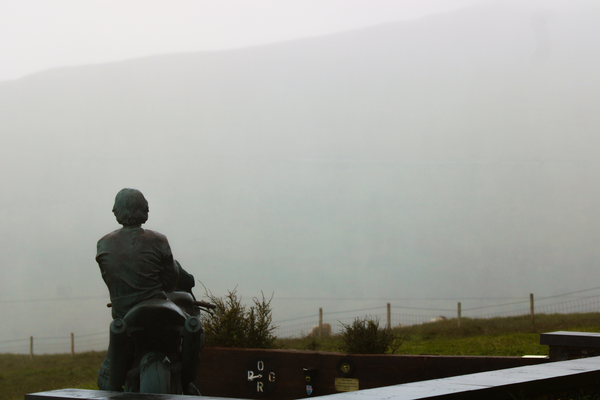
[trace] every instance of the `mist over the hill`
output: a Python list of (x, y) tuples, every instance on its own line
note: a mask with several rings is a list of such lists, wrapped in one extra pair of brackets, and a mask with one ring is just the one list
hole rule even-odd
[[(118, 226), (111, 212), (115, 194), (123, 187), (139, 188), (151, 204), (147, 227), (167, 235), (176, 259), (218, 296), (237, 286), (244, 297), (275, 293), (273, 303), (276, 321), (314, 313), (320, 305), (332, 311), (415, 298), (475, 298), (525, 296), (532, 292), (549, 295), (593, 287), (600, 281), (599, 153), (600, 103), (600, 6), (590, 1), (519, 1), (469, 7), (456, 12), (321, 37), (235, 50), (150, 57), (117, 63), (50, 70), (0, 84), (1, 219), (2, 289), (2, 339), (107, 330), (110, 314), (104, 306), (109, 297), (94, 259), (96, 240)], [(337, 298), (345, 301), (308, 300), (312, 298)]]

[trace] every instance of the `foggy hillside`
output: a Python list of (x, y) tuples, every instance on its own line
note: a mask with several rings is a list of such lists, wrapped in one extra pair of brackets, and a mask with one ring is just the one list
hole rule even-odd
[[(289, 298), (333, 297), (358, 299), (330, 307), (359, 308), (373, 298), (391, 302), (399, 298), (515, 296), (535, 292), (547, 295), (592, 287), (599, 281), (599, 217), (600, 83), (600, 8), (593, 2), (502, 2), (406, 22), (389, 24), (333, 35), (237, 50), (149, 57), (125, 62), (49, 70), (14, 81), (0, 82), (0, 150), (2, 157), (0, 204), (2, 271), (0, 307), (12, 323), (0, 331), (7, 338), (29, 336), (43, 318), (67, 308), (60, 318), (63, 325), (46, 328), (51, 332), (73, 331), (85, 312), (91, 313), (89, 331), (105, 329), (110, 313), (102, 308), (108, 296), (94, 260), (96, 240), (118, 227), (110, 211), (116, 192), (126, 186), (140, 189), (151, 203), (147, 228), (166, 233), (177, 260), (217, 295), (238, 285), (241, 294), (275, 293), (275, 318), (310, 314), (318, 303), (286, 302)], [(49, 301), (9, 303), (30, 298)], [(70, 304), (63, 298), (80, 298)]]

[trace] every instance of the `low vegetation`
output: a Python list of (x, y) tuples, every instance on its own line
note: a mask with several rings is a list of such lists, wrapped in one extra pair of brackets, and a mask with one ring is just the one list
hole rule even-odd
[(340, 336), (342, 344), (341, 349), (344, 353), (355, 354), (383, 354), (387, 353), (394, 354), (398, 349), (402, 342), (400, 336), (392, 330), (383, 328), (379, 326), (379, 320), (367, 317), (363, 318), (356, 318), (351, 325), (342, 324), (343, 329)]
[(203, 323), (206, 334), (205, 345), (213, 347), (263, 348), (273, 348), (276, 339), (273, 332), (276, 328), (272, 323), (271, 297), (268, 301), (262, 293), (262, 299), (253, 298), (253, 305), (249, 307), (243, 305), (235, 289), (223, 297), (218, 297), (207, 291), (206, 295), (216, 307), (211, 314), (203, 313)]
[[(548, 355), (548, 347), (539, 345), (539, 333), (561, 330), (600, 332), (600, 312), (588, 314), (569, 314), (537, 315), (534, 327), (529, 317), (520, 317), (485, 319), (472, 319), (462, 318), (460, 329), (456, 320), (447, 320), (394, 329), (393, 333), (404, 341), (396, 349), (395, 354), (423, 354), (501, 356)], [(96, 375), (106, 352), (89, 352), (72, 355), (36, 355), (31, 361), (28, 355), (0, 354), (0, 400), (23, 400), (24, 394), (64, 388), (96, 389)], [(340, 334), (320, 339), (312, 337), (273, 340), (272, 345), (279, 348), (344, 352), (344, 340)], [(234, 292), (223, 300), (239, 312), (238, 299)], [(269, 317), (255, 308), (254, 321), (269, 321), (268, 327), (272, 327)], [(360, 318), (357, 323), (372, 333), (374, 327)], [(596, 392), (573, 399), (600, 399)], [(266, 310), (269, 303), (264, 297), (262, 301), (256, 300)], [(266, 328), (272, 338), (273, 329)], [(249, 316), (249, 310), (245, 309), (244, 315)]]

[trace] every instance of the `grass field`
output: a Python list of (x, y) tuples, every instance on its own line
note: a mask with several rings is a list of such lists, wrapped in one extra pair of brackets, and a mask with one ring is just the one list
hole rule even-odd
[[(600, 312), (587, 314), (570, 314), (538, 315), (533, 326), (529, 317), (520, 317), (485, 319), (462, 319), (459, 329), (456, 320), (448, 320), (396, 329), (396, 333), (402, 338), (403, 342), (396, 354), (478, 355), (483, 356), (503, 356), (548, 355), (548, 347), (539, 345), (539, 333), (561, 330), (600, 332)], [(98, 369), (104, 358), (106, 352), (89, 352), (72, 355), (36, 355), (31, 361), (28, 355), (0, 354), (0, 400), (23, 400), (24, 394), (57, 389), (68, 388), (96, 389), (96, 376)], [(338, 351), (342, 343), (338, 336), (318, 340), (312, 338), (290, 339), (278, 339), (277, 344), (279, 348), (326, 351)]]
[[(435, 322), (393, 329), (403, 342), (396, 354), (471, 355), (476, 356), (503, 356), (548, 355), (549, 347), (539, 345), (539, 333), (563, 330), (591, 332), (600, 332), (600, 313), (587, 313), (585, 314), (567, 314), (537, 315), (533, 326), (530, 316), (486, 319), (474, 319), (462, 318), (460, 329), (456, 319)], [(318, 340), (313, 338), (279, 339), (276, 344), (282, 348), (303, 350), (338, 351), (343, 345), (338, 335)]]
[(74, 358), (70, 355), (36, 355), (31, 361), (28, 355), (6, 354), (0, 354), (0, 400), (23, 400), (24, 394), (57, 389), (68, 388), (97, 389), (96, 378), (97, 372), (107, 352), (88, 352), (75, 354)]

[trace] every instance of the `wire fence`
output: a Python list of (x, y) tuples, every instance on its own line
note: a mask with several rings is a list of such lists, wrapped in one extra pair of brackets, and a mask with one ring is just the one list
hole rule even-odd
[(77, 336), (68, 333), (60, 337), (34, 337), (12, 340), (0, 341), (0, 353), (27, 354), (49, 354), (78, 353), (92, 351), (107, 351), (109, 338), (108, 331)]
[[(487, 305), (461, 309), (461, 302), (456, 302), (456, 308), (405, 307), (388, 303), (376, 308), (357, 310), (352, 310), (330, 313), (322, 312), (322, 323), (330, 325), (332, 334), (340, 333), (345, 325), (351, 324), (356, 318), (370, 318), (379, 320), (381, 326), (389, 326), (394, 327), (421, 324), (441, 319), (458, 318), (477, 318), (486, 319), (500, 317), (509, 317), (539, 314), (567, 314), (600, 312), (600, 287), (557, 295), (539, 298), (534, 302), (532, 295), (504, 303)], [(317, 334), (319, 323), (319, 314), (315, 313), (314, 315), (297, 319), (288, 320), (277, 323), (276, 336), (283, 338), (289, 338), (300, 337)], [(411, 313), (398, 313), (397, 310), (410, 310)], [(306, 319), (301, 323), (291, 323), (300, 319)], [(385, 307), (389, 307), (395, 312), (387, 312)], [(342, 318), (334, 317), (341, 314), (347, 314)], [(486, 299), (478, 299), (479, 303)], [(596, 294), (592, 294), (595, 290)]]
[[(313, 321), (290, 325), (284, 325), (280, 326), (276, 324), (275, 336), (283, 338), (290, 338), (308, 336), (317, 332), (318, 326), (318, 314), (314, 314)], [(350, 325), (356, 318), (367, 316), (380, 322), (380, 326), (387, 325), (387, 315), (385, 311), (385, 307), (382, 307), (383, 312), (379, 313), (362, 314), (349, 317), (339, 318), (323, 317), (323, 324), (329, 324), (332, 334), (342, 333), (344, 325)], [(440, 316), (413, 315), (407, 314), (391, 314), (391, 321), (392, 327), (399, 326), (406, 326), (425, 323)], [(354, 313), (357, 311), (348, 311), (348, 313)]]
[[(324, 325), (329, 324), (332, 334), (342, 333), (344, 325), (350, 325), (357, 318), (367, 317), (378, 320), (381, 326), (408, 326), (430, 322), (443, 318), (479, 318), (483, 319), (541, 314), (567, 314), (600, 312), (600, 287), (552, 296), (539, 298), (533, 301), (533, 294), (528, 298), (518, 299), (508, 302), (461, 309), (461, 303), (457, 302), (457, 308), (447, 308), (409, 307), (388, 303), (378, 307), (331, 312), (316, 312), (312, 315), (275, 322), (275, 336), (282, 338), (302, 337), (317, 333), (320, 319)], [(102, 332), (81, 334), (68, 333), (59, 337), (33, 337), (0, 341), (0, 353), (35, 354), (77, 353), (91, 351), (105, 351), (108, 347), (108, 329)]]

